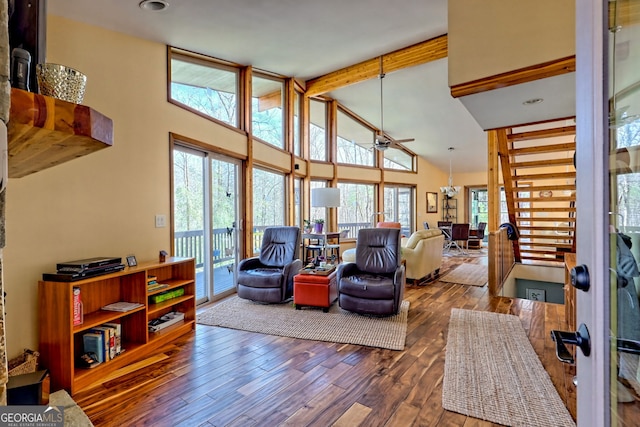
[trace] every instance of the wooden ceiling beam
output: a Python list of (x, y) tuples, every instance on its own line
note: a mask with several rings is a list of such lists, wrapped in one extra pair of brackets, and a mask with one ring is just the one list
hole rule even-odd
[[(310, 80), (306, 81), (306, 95), (311, 97), (320, 95), (350, 85), (378, 77), (380, 73), (380, 56), (378, 56)], [(382, 55), (383, 70), (385, 74), (447, 57), (448, 53), (448, 37), (447, 34)]]
[(575, 72), (576, 68), (576, 64), (575, 55), (567, 57), (541, 64), (538, 64), (496, 75), (483, 78), (473, 81), (452, 86), (450, 89), (452, 97), (456, 98), (497, 89), (516, 85), (533, 81), (540, 79), (562, 75), (568, 73)]

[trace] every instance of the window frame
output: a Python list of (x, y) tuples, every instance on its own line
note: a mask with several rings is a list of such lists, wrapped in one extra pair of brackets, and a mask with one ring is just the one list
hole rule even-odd
[[(289, 152), (287, 145), (287, 136), (286, 127), (288, 112), (286, 107), (288, 98), (287, 91), (286, 79), (282, 77), (276, 76), (262, 71), (252, 70), (251, 77), (251, 99), (250, 104), (248, 107), (251, 113), (251, 128), (252, 138), (277, 149)], [(282, 145), (277, 145), (255, 134), (255, 116), (253, 108), (254, 92), (254, 86), (256, 78), (280, 83), (280, 106), (281, 116), (280, 137), (281, 137), (280, 144)]]
[[(227, 61), (188, 51), (172, 46), (167, 46), (167, 102), (215, 123), (237, 132), (243, 133), (242, 110), (243, 107), (242, 102), (244, 90), (241, 77), (243, 66)], [(217, 118), (209, 115), (173, 98), (171, 88), (173, 81), (171, 62), (175, 58), (179, 58), (188, 62), (212, 68), (231, 72), (236, 75), (236, 96), (237, 100), (235, 110), (236, 124), (234, 125)]]

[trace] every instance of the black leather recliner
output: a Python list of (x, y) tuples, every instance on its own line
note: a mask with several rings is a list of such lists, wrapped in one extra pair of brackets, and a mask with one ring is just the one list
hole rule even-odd
[(403, 299), (405, 283), (405, 268), (401, 261), (401, 238), (399, 229), (383, 228), (372, 228), (370, 229), (361, 229), (358, 234), (356, 250), (356, 259), (354, 263), (340, 264), (336, 274), (336, 279), (338, 283), (340, 308), (360, 314), (381, 315), (390, 315), (397, 314)]
[(260, 256), (241, 260), (237, 268), (237, 279), (236, 288), (238, 297), (260, 302), (277, 303), (285, 301), (293, 295), (293, 277), (302, 269), (302, 261), (297, 257), (301, 239), (299, 227), (267, 227), (264, 232)]

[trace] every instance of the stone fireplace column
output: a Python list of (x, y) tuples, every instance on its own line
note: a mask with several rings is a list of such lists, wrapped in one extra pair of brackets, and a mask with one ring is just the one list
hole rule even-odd
[[(6, 125), (9, 119), (10, 103), (10, 85), (9, 80), (10, 60), (8, 26), (8, 0), (0, 0), (0, 140), (6, 140), (7, 136), (7, 130)], [(6, 353), (4, 291), (2, 270), (3, 266), (2, 252), (5, 245), (5, 205), (6, 187), (0, 194), (0, 405), (6, 405), (6, 387), (8, 380), (8, 370)], [(0, 166), (6, 169), (9, 165), (5, 164)], [(0, 159), (7, 158), (0, 154)]]

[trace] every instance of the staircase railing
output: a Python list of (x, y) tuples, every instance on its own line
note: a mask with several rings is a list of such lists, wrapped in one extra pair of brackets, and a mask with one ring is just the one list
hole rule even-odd
[(490, 253), (488, 254), (489, 268), (489, 294), (492, 296), (499, 296), (505, 281), (516, 262), (515, 260), (512, 242), (508, 238), (506, 229), (502, 228), (489, 233), (489, 247)]

